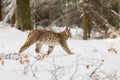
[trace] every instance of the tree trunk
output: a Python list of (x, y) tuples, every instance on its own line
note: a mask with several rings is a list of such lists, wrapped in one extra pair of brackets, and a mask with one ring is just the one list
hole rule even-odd
[(83, 35), (83, 39), (86, 40), (87, 40), (88, 28), (88, 21), (87, 16), (88, 16), (86, 12), (86, 6), (87, 8), (86, 3), (84, 3), (83, 6), (83, 11), (84, 15), (83, 20), (83, 31), (84, 31)]
[(88, 38), (92, 37), (90, 35), (92, 27), (92, 22), (90, 14), (90, 11), (88, 11), (87, 15), (86, 13), (87, 17), (87, 24), (88, 28), (87, 26), (88, 32)]
[(18, 28), (19, 28), (24, 31), (26, 30), (30, 30), (33, 29), (33, 24), (31, 19), (30, 6), (30, 0), (17, 0), (17, 21), (18, 25), (17, 23)]
[(14, 13), (11, 18), (10, 23), (13, 28), (16, 20), (16, 16), (15, 13)]
[(2, 19), (2, 7), (1, 0), (0, 1), (0, 22)]

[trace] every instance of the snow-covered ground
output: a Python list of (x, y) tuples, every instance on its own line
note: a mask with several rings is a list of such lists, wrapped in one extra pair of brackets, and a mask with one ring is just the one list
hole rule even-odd
[[(59, 45), (55, 47), (53, 51), (49, 57), (45, 59), (41, 60), (37, 60), (34, 58), (36, 55), (35, 50), (34, 52), (35, 45), (33, 45), (22, 53), (23, 54), (29, 56), (27, 57), (28, 58), (24, 57), (24, 60), (29, 60), (27, 63), (27, 61), (23, 63), (19, 60), (7, 59), (1, 59), (4, 57), (0, 57), (0, 80), (120, 80), (120, 46), (119, 48), (120, 42), (120, 38), (115, 38), (117, 39), (109, 39), (97, 40), (93, 39), (85, 41), (86, 40), (79, 39), (81, 40), (70, 39), (68, 40), (68, 44), (69, 48), (76, 54), (71, 55), (67, 55), (67, 54)], [(15, 28), (11, 28), (9, 24), (1, 23), (0, 24), (0, 55), (5, 54), (18, 53), (18, 52), (20, 48), (24, 43), (26, 39), (29, 32), (23, 32)], [(45, 44), (42, 48), (41, 54), (42, 54), (46, 53), (47, 49), (47, 47)]]

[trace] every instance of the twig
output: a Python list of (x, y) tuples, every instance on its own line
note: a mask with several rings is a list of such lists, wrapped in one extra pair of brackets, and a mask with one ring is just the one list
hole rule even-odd
[(112, 25), (108, 23), (108, 22), (105, 18), (98, 14), (99, 13), (93, 10), (92, 11), (91, 10), (92, 14), (96, 15), (98, 18), (99, 16), (99, 18), (103, 23), (105, 26), (105, 27), (110, 28), (112, 28)]
[(54, 70), (50, 71), (48, 71), (52, 74), (52, 78), (49, 80), (58, 80), (62, 77), (64, 76), (65, 72), (66, 72), (65, 67), (61, 67), (56, 65), (55, 62), (55, 57), (53, 57), (52, 60), (53, 64), (52, 64), (54, 68)]
[(33, 69), (32, 70), (32, 65), (28, 63), (27, 63), (26, 67), (24, 63), (23, 66), (24, 64), (24, 75), (28, 72), (29, 68), (28, 70), (29, 67), (31, 71), (33, 74), (33, 78), (34, 76), (36, 80), (38, 80), (38, 79)]
[(29, 64), (28, 64), (33, 74), (33, 76), (37, 79), (35, 80), (39, 80), (38, 79), (34, 71), (33, 70), (31, 65)]
[(76, 66), (75, 70), (70, 78), (70, 80), (72, 80), (73, 79), (75, 75), (78, 70), (78, 60), (80, 55), (79, 54), (76, 58)]
[(98, 69), (99, 68), (104, 64), (102, 63), (100, 63), (94, 70), (90, 75), (89, 77), (92, 77), (93, 73), (94, 75), (95, 73)]

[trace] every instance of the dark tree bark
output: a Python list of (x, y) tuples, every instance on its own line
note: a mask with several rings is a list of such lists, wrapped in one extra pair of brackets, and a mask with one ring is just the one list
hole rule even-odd
[(30, 8), (30, 0), (17, 0), (17, 18), (18, 28), (19, 28), (24, 31), (26, 30), (30, 30), (33, 29), (33, 24), (31, 19)]
[(83, 20), (83, 32), (84, 30), (83, 35), (83, 39), (86, 40), (87, 40), (88, 28), (88, 14), (86, 12), (86, 6), (87, 8), (86, 3), (84, 3), (83, 6), (83, 11), (84, 15)]
[(14, 26), (16, 19), (16, 14), (14, 13), (11, 18), (10, 22), (11, 26)]
[(0, 22), (2, 19), (2, 9), (1, 0), (0, 1)]

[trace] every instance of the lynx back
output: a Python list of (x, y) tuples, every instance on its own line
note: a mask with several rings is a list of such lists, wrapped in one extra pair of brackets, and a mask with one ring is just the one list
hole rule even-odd
[(69, 54), (73, 54), (70, 50), (67, 45), (67, 39), (71, 37), (71, 35), (70, 30), (66, 28), (63, 32), (57, 33), (52, 31), (44, 30), (32, 30), (29, 34), (27, 39), (23, 46), (20, 48), (19, 53), (21, 53), (28, 48), (33, 44), (36, 43), (36, 48), (35, 49), (36, 53), (40, 53), (42, 45), (44, 44), (48, 45), (48, 50), (47, 55), (49, 55), (53, 50), (54, 46), (60, 44), (63, 49)]

